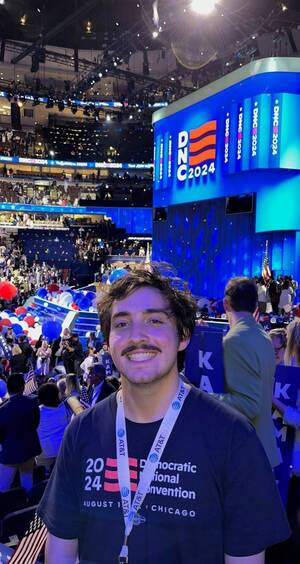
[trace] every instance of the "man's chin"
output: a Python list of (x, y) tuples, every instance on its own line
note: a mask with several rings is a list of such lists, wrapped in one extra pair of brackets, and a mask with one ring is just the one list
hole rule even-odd
[(164, 377), (165, 376), (160, 374), (148, 376), (144, 374), (124, 374), (124, 372), (121, 376), (121, 379), (125, 379), (129, 384), (134, 385), (148, 385), (157, 382), (161, 381)]

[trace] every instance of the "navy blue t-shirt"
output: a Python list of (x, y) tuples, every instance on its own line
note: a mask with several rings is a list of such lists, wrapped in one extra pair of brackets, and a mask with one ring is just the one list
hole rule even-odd
[[(164, 451), (162, 458), (140, 512), (140, 524), (134, 527), (129, 539), (129, 564), (224, 564), (224, 553), (235, 556), (245, 556), (258, 553), (270, 545), (280, 542), (289, 536), (289, 528), (269, 463), (252, 426), (241, 416), (202, 392), (192, 389), (186, 400)], [(118, 481), (115, 436), (116, 398), (115, 394), (75, 418), (67, 430), (55, 468), (38, 509), (39, 514), (52, 534), (65, 539), (79, 538), (80, 564), (117, 564), (124, 534), (124, 525)], [(127, 421), (127, 429), (132, 497), (160, 422), (140, 424)]]

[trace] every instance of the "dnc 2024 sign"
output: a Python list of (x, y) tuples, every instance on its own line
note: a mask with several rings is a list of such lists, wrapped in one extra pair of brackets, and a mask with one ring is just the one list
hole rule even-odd
[(216, 148), (217, 120), (212, 120), (194, 129), (187, 131), (180, 131), (178, 135), (177, 164), (177, 171), (176, 175), (179, 182), (193, 179), (215, 173)]
[[(208, 97), (185, 106), (176, 102), (179, 111), (171, 113), (172, 107), (162, 110), (160, 115), (154, 119), (154, 206), (167, 205), (227, 196), (236, 193), (241, 193), (241, 187), (246, 182), (238, 176), (240, 173), (260, 170), (260, 175), (255, 175), (255, 181), (248, 176), (247, 184), (251, 191), (258, 191), (266, 185), (268, 170), (279, 169), (286, 171), (300, 171), (300, 105), (299, 82), (297, 88), (297, 77), (300, 79), (300, 73), (271, 73), (255, 76), (233, 85)], [(282, 91), (283, 85), (288, 91), (289, 87), (293, 92)]]

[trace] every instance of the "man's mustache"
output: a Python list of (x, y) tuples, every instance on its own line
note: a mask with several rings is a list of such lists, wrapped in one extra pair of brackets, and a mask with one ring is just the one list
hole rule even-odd
[(161, 350), (159, 348), (152, 345), (148, 345), (144, 344), (145, 345), (137, 346), (135, 345), (129, 346), (122, 351), (121, 355), (123, 356), (127, 354), (129, 354), (135, 351), (148, 351), (161, 352)]

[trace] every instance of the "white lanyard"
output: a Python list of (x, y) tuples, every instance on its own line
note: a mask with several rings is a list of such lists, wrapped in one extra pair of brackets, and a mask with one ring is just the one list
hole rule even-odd
[(118, 465), (118, 477), (124, 517), (125, 531), (125, 538), (119, 558), (119, 562), (128, 562), (128, 551), (127, 540), (132, 530), (135, 518), (146, 496), (156, 471), (166, 445), (180, 412), (184, 402), (189, 392), (191, 387), (180, 379), (177, 390), (163, 419), (157, 433), (149, 452), (146, 463), (140, 477), (139, 483), (131, 504), (131, 493), (129, 461), (125, 416), (124, 409), (122, 391), (120, 390), (117, 395), (116, 436), (117, 463)]

